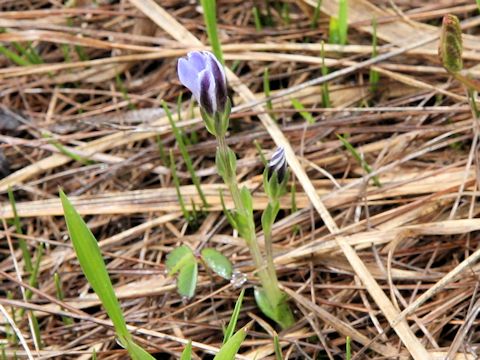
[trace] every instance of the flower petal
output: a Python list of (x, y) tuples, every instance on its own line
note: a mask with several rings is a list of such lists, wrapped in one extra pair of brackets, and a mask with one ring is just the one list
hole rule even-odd
[(209, 52), (204, 52), (208, 55), (207, 67), (212, 73), (215, 80), (216, 89), (216, 94), (215, 94), (217, 101), (217, 105), (220, 109), (218, 110), (223, 111), (227, 100), (227, 91), (226, 78), (224, 70), (222, 65), (213, 54)]
[(190, 62), (191, 66), (199, 72), (205, 69), (208, 56), (203, 52), (196, 51), (192, 51), (187, 54), (188, 61)]
[(203, 108), (209, 115), (213, 115), (217, 109), (217, 105), (215, 93), (215, 82), (212, 73), (206, 69), (200, 73), (199, 80), (199, 86), (200, 90), (199, 103)]
[(178, 75), (181, 83), (191, 91), (198, 102), (200, 98), (199, 73), (199, 70), (198, 72), (194, 66), (193, 67), (191, 62), (184, 58), (180, 58), (178, 62), (177, 69)]

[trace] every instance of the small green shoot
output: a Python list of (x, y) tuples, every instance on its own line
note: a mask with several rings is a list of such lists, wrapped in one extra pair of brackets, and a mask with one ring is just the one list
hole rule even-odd
[(337, 17), (333, 16), (331, 18), (330, 16), (329, 27), (329, 43), (334, 44), (338, 44), (340, 43), (339, 32), (339, 25)]
[(178, 146), (186, 165), (187, 169), (191, 175), (192, 181), (194, 184), (201, 199), (203, 206), (208, 207), (206, 199), (201, 187), (200, 181), (196, 173), (191, 159), (188, 152), (182, 135), (175, 123), (171, 112), (167, 106), (165, 102), (162, 101), (162, 105), (171, 125), (172, 131), (176, 139)]
[(274, 340), (275, 359), (276, 360), (283, 360), (283, 358), (281, 346), (279, 340), (278, 335), (275, 335), (273, 340)]
[(191, 339), (183, 351), (181, 356), (180, 360), (191, 360), (192, 356), (192, 344)]
[(282, 17), (286, 25), (288, 25), (291, 23), (290, 14), (290, 7), (288, 2), (284, 2), (282, 6), (282, 10), (281, 11)]
[(185, 205), (184, 199), (180, 189), (180, 182), (176, 171), (176, 167), (172, 149), (170, 149), (170, 159), (169, 164), (170, 162), (170, 168), (171, 172), (179, 203), (184, 219), (188, 222), (192, 221), (193, 220), (190, 214)]
[(217, 20), (216, 9), (217, 11), (216, 0), (200, 0), (203, 10), (204, 21), (206, 25), (208, 37), (214, 54), (221, 63), (224, 64), (223, 53), (221, 48), (221, 44), (218, 37)]
[(322, 0), (317, 0), (317, 3), (312, 17), (311, 26), (312, 29), (317, 27), (320, 15), (320, 11), (322, 3)]
[(156, 138), (159, 154), (163, 164), (165, 167), (169, 167), (170, 165), (170, 163), (166, 153), (162, 138), (161, 137), (158, 133), (156, 137)]
[(114, 326), (117, 337), (122, 345), (128, 352), (133, 360), (152, 360), (155, 359), (144, 350), (134, 343), (132, 335), (129, 332), (118, 300), (115, 294), (113, 286), (103, 259), (96, 239), (84, 221), (78, 213), (62, 190), (60, 190), (60, 195), (69, 234), (76, 254), (82, 270), (90, 285), (99, 298)]
[(267, 159), (266, 159), (260, 144), (257, 140), (254, 140), (254, 144), (256, 148), (259, 155), (260, 159), (262, 162), (264, 167), (267, 166), (268, 162)]
[(231, 337), (229, 339), (221, 348), (214, 358), (214, 360), (234, 360), (237, 353), (240, 347), (246, 336), (246, 331), (244, 327), (238, 331)]
[(254, 20), (255, 26), (256, 31), (258, 32), (262, 31), (262, 24), (260, 14), (258, 8), (255, 6), (253, 6), (252, 11), (253, 16)]
[(339, 0), (339, 5), (338, 26), (338, 32), (339, 44), (344, 46), (347, 42), (348, 26), (348, 0)]
[[(338, 139), (341, 141), (344, 146), (350, 153), (360, 165), (365, 172), (369, 174), (372, 173), (372, 169), (369, 164), (365, 161), (358, 151), (350, 144), (346, 138), (341, 135), (337, 134)], [(374, 176), (372, 179), (375, 186), (380, 187), (381, 187), (381, 184), (377, 176)]]
[(136, 106), (132, 103), (130, 98), (128, 94), (128, 91), (120, 75), (120, 74), (117, 73), (115, 76), (115, 81), (116, 85), (119, 89), (122, 94), (123, 99), (128, 102), (128, 109), (131, 110), (135, 110), (136, 108)]
[[(372, 58), (376, 57), (378, 55), (377, 44), (377, 21), (375, 17), (372, 21)], [(370, 87), (371, 91), (374, 92), (376, 91), (378, 87), (379, 78), (379, 74), (376, 70), (370, 69), (369, 75), (369, 79)]]
[(226, 330), (225, 331), (224, 337), (223, 344), (226, 344), (232, 336), (236, 327), (237, 322), (239, 317), (243, 301), (245, 289), (242, 289), (242, 290), (237, 300), (230, 320)]
[(48, 133), (44, 133), (43, 132), (42, 137), (48, 139), (48, 142), (56, 148), (61, 153), (69, 157), (73, 160), (83, 164), (85, 165), (89, 165), (95, 163), (91, 160), (87, 159), (72, 152), (65, 147), (55, 139), (54, 139), (52, 135)]
[[(270, 83), (269, 76), (269, 68), (265, 66), (263, 77), (263, 87), (264, 93), (266, 98), (269, 98), (271, 95)], [(267, 108), (270, 112), (271, 117), (275, 120), (276, 120), (275, 114), (273, 114), (273, 105), (271, 100), (267, 100), (266, 105)]]
[(315, 123), (315, 119), (313, 117), (310, 112), (306, 111), (305, 107), (304, 107), (298, 99), (292, 99), (291, 102), (294, 107), (300, 114), (306, 122), (310, 125), (314, 124)]
[[(54, 274), (54, 280), (56, 292), (57, 299), (61, 301), (63, 301), (64, 297), (64, 294), (60, 277), (56, 271)], [(62, 316), (62, 320), (65, 325), (71, 325), (74, 323), (72, 318), (64, 316)]]
[[(18, 242), (21, 250), (24, 263), (24, 268), (26, 272), (31, 273), (33, 269), (32, 258), (26, 242), (24, 238), (19, 238)], [(7, 191), (9, 200), (12, 210), (14, 217), (14, 224), (17, 234), (22, 235), (23, 233), (19, 216), (17, 211), (15, 198), (13, 192), (12, 188), (9, 186)]]
[[(331, 104), (329, 91), (328, 82), (324, 82), (322, 85), (322, 106), (326, 108), (332, 107), (331, 106)], [(328, 75), (329, 70), (325, 63), (325, 58), (324, 43), (322, 40), (321, 45), (321, 51), (322, 65), (321, 70), (322, 76), (324, 76)]]
[(346, 360), (351, 360), (351, 340), (350, 336), (347, 336), (346, 339)]

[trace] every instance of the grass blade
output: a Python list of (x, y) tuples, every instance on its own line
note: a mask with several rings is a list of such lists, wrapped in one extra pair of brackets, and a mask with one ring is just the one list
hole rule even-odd
[(339, 44), (344, 45), (347, 43), (348, 25), (348, 1), (346, 0), (340, 0), (339, 3), (338, 27), (338, 34)]
[(217, 7), (216, 4), (216, 0), (201, 0), (201, 4), (203, 9), (204, 20), (206, 25), (208, 37), (214, 54), (221, 63), (224, 64), (223, 54), (218, 36), (217, 25), (217, 20), (216, 11)]
[(180, 360), (191, 360), (192, 346), (192, 344), (191, 339), (189, 342), (182, 353)]
[(237, 300), (230, 320), (226, 330), (225, 329), (225, 333), (223, 343), (226, 344), (232, 336), (234, 332), (242, 306), (245, 289), (242, 289), (242, 290)]
[(89, 283), (101, 301), (114, 325), (116, 331), (124, 346), (126, 346), (125, 340), (132, 338), (127, 329), (121, 308), (117, 298), (103, 259), (96, 239), (90, 230), (62, 190), (60, 190), (60, 195), (69, 234), (81, 267)]
[(214, 360), (234, 360), (235, 356), (237, 353), (242, 343), (246, 336), (246, 332), (245, 327), (236, 333), (222, 346), (220, 350), (214, 358)]

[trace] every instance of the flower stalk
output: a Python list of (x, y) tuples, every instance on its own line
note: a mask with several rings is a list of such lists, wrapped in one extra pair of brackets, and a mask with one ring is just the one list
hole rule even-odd
[(287, 176), (286, 162), (283, 150), (275, 153), (264, 173), (266, 191), (269, 195), (270, 202), (262, 217), (262, 224), (265, 236), (266, 252), (266, 262), (262, 254), (257, 239), (254, 220), (252, 195), (246, 187), (240, 188), (236, 178), (236, 155), (228, 145), (226, 139), (226, 133), (228, 128), (231, 105), (227, 95), (226, 77), (222, 66), (212, 53), (205, 52), (192, 52), (187, 55), (187, 59), (180, 59), (178, 65), (178, 72), (180, 80), (186, 87), (190, 89), (200, 105), (202, 117), (208, 131), (216, 137), (218, 146), (216, 152), (216, 164), (218, 172), (229, 189), (234, 205), (234, 211), (228, 214), (228, 219), (244, 240), (250, 251), (262, 288), (255, 288), (255, 297), (258, 304), (263, 313), (275, 321), (283, 328), (287, 328), (294, 324), (293, 315), (287, 303), (287, 296), (280, 290), (273, 260), (273, 249), (271, 235), (271, 229), (279, 210), (279, 198), (285, 191)]

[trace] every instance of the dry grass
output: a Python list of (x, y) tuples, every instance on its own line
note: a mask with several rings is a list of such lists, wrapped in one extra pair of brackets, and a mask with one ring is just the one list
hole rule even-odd
[[(337, 15), (338, 1), (323, 0), (319, 26), (309, 27), (317, 0), (289, 1), (290, 23), (269, 2), (275, 25), (256, 32), (251, 10), (254, 3), (266, 14), (265, 1), (219, 0), (219, 25), (227, 63), (235, 108), (228, 140), (239, 158), (239, 180), (255, 191), (255, 210), (264, 209), (268, 201), (261, 187), (262, 164), (253, 140), (267, 150), (283, 144), (292, 170), (298, 211), (293, 212), (290, 196), (282, 200), (283, 213), (274, 228), (277, 268), (282, 285), (291, 298), (298, 321), (294, 328), (279, 334), (285, 359), (344, 359), (346, 335), (351, 337), (355, 359), (477, 359), (480, 349), (478, 276), (480, 252), (478, 119), (473, 118), (463, 86), (450, 79), (439, 63), (435, 50), (441, 16), (454, 12), (464, 23), (464, 63), (472, 76), (479, 77), (480, 41), (478, 8), (468, 1), (349, 1), (349, 45), (325, 45), (329, 77), (321, 77), (320, 41), (328, 38), (328, 16)], [(219, 190), (224, 188), (214, 166), (215, 143), (204, 129), (176, 75), (176, 59), (192, 49), (203, 48), (207, 42), (201, 13), (195, 2), (172, 0), (134, 0), (111, 3), (82, 1), (62, 3), (41, 1), (2, 1), (0, 43), (14, 51), (14, 43), (34, 46), (44, 63), (19, 67), (4, 56), (0, 57), (0, 216), (7, 221), (14, 217), (6, 192), (13, 186), (25, 235), (17, 234), (12, 223), (3, 222), (0, 247), (0, 340), (7, 358), (25, 358), (28, 348), (35, 358), (89, 359), (94, 349), (102, 360), (126, 358), (126, 352), (116, 344), (110, 323), (82, 275), (67, 235), (57, 188), (63, 187), (98, 239), (129, 324), (137, 328), (138, 341), (160, 359), (177, 358), (188, 338), (193, 340), (198, 358), (205, 358), (222, 344), (222, 326), (227, 322), (240, 290), (202, 270), (195, 298), (186, 303), (176, 294), (174, 279), (165, 276), (164, 256), (181, 243), (198, 249), (207, 242), (223, 252), (248, 279), (246, 299), (239, 323), (254, 321), (239, 358), (274, 358), (272, 338), (275, 330), (256, 308), (251, 289), (257, 282), (245, 245), (232, 231), (221, 210)], [(181, 130), (197, 139), (188, 148), (210, 205), (197, 228), (183, 219), (169, 168), (159, 156), (158, 141), (174, 152), (186, 204), (202, 207), (160, 104), (162, 98), (173, 107), (183, 91)], [(30, 302), (23, 299), (20, 287), (30, 288), (17, 242), (23, 237), (32, 251), (42, 242), (46, 248), (40, 267), (39, 283)], [(27, 316), (18, 317), (18, 309), (32, 309), (38, 315), (43, 347), (36, 350)], [(349, 133), (349, 140), (374, 170), (367, 175), (335, 135)], [(261, 77), (267, 65), (271, 77), (273, 112), (266, 109)], [(25, 343), (7, 342), (7, 316), (15, 312), (16, 325)], [(371, 61), (371, 18), (378, 19), (379, 58)], [(293, 98), (299, 99), (317, 121), (309, 126), (290, 104)], [(328, 79), (332, 108), (321, 108), (321, 83)], [(74, 161), (43, 136), (48, 131), (63, 148), (89, 161)], [(382, 76), (377, 93), (369, 90), (368, 75), (371, 68)], [(56, 300), (53, 273), (60, 273), (66, 299)], [(64, 325), (61, 314), (74, 319), (74, 324)], [(382, 186), (376, 188), (370, 179), (377, 175)]]

